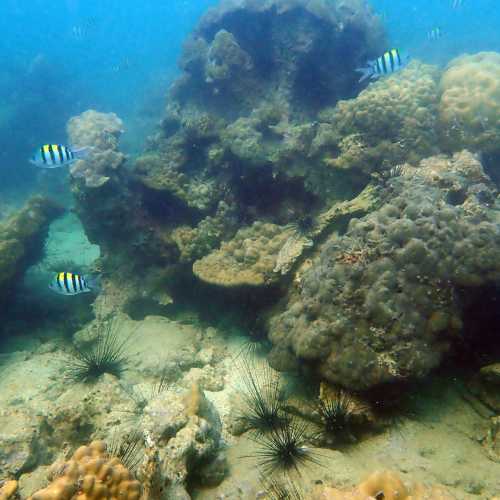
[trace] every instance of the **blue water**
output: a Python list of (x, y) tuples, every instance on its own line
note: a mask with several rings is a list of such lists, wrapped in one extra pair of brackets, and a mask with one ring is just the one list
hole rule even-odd
[[(125, 121), (127, 132), (123, 139), (123, 149), (130, 153), (138, 152), (144, 139), (162, 115), (167, 87), (177, 73), (177, 62), (183, 41), (207, 7), (217, 4), (217, 0), (145, 0), (3, 0), (0, 7), (0, 59), (2, 66), (0, 77), (0, 93), (2, 97), (0, 113), (0, 185), (5, 189), (34, 188), (40, 176), (26, 161), (34, 147), (45, 142), (65, 142), (65, 124), (70, 117), (90, 108), (115, 112)], [(441, 64), (462, 53), (484, 50), (500, 50), (500, 11), (497, 0), (465, 0), (460, 8), (452, 9), (450, 0), (372, 0), (373, 8), (381, 14), (392, 46), (403, 49), (413, 56), (432, 63)], [(444, 31), (444, 37), (436, 42), (427, 41), (427, 32), (438, 26)]]

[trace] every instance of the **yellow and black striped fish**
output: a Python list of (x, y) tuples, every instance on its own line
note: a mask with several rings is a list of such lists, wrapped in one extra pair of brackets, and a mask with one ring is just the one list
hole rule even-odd
[(409, 57), (403, 54), (397, 49), (391, 49), (383, 54), (383, 55), (374, 60), (367, 62), (367, 66), (362, 68), (357, 68), (356, 71), (361, 72), (362, 76), (358, 81), (361, 82), (369, 78), (375, 79), (385, 75), (391, 74), (403, 68), (409, 62)]
[(49, 285), (49, 288), (55, 292), (64, 295), (78, 295), (76, 294), (91, 292), (95, 286), (90, 281), (81, 275), (67, 272), (59, 272), (54, 278)]
[(91, 148), (87, 147), (73, 150), (63, 145), (57, 144), (46, 144), (37, 149), (30, 160), (30, 162), (39, 167), (46, 168), (55, 168), (70, 164), (79, 159), (85, 158), (88, 154)]

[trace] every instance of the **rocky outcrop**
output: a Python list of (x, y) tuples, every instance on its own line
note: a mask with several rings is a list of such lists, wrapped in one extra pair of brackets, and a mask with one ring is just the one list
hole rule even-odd
[(4, 300), (12, 293), (22, 280), (25, 271), (42, 257), (45, 239), (47, 235), (49, 226), (52, 221), (63, 213), (63, 209), (53, 202), (41, 197), (34, 197), (23, 208), (0, 223), (0, 302)]

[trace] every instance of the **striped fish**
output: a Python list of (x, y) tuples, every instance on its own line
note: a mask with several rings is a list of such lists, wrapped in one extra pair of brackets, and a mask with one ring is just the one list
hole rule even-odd
[(407, 56), (403, 56), (398, 49), (391, 49), (383, 54), (383, 55), (374, 60), (367, 62), (367, 66), (362, 68), (357, 68), (356, 71), (361, 72), (362, 76), (358, 81), (361, 82), (368, 78), (375, 79), (385, 75), (391, 74), (403, 68), (408, 63), (409, 57)]
[(73, 150), (63, 145), (57, 144), (46, 144), (37, 149), (35, 153), (30, 160), (30, 162), (38, 167), (45, 168), (55, 168), (64, 166), (72, 163), (87, 156), (91, 148), (87, 147)]
[(458, 9), (462, 7), (464, 2), (464, 0), (451, 0), (451, 5), (452, 9)]
[(55, 292), (64, 295), (76, 295), (83, 293), (91, 292), (94, 287), (86, 278), (78, 274), (66, 272), (59, 272), (53, 279), (49, 285), (49, 288)]
[(427, 33), (427, 37), (429, 41), (434, 41), (438, 40), (442, 38), (444, 34), (442, 29), (439, 27), (437, 27), (431, 30)]

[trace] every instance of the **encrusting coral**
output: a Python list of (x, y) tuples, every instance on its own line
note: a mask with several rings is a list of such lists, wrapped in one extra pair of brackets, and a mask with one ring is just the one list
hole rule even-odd
[(436, 129), (436, 122), (438, 99), (438, 70), (434, 67), (413, 62), (409, 67), (387, 78), (372, 84), (355, 98), (337, 103), (336, 107), (323, 110), (319, 115), (319, 126), (311, 147), (313, 153), (320, 154), (327, 165), (337, 169), (353, 169), (367, 174), (386, 171), (393, 165), (407, 161), (413, 163), (438, 152), (438, 143)]
[(496, 192), (476, 158), (464, 151), (452, 158), (438, 157), (423, 161), (420, 166), (421, 176), (401, 176), (390, 181), (383, 206), (360, 219), (352, 219), (344, 236), (332, 236), (325, 244), (322, 253), (301, 278), (299, 297), (292, 293), (286, 311), (273, 317), (270, 322), (270, 339), (274, 346), (270, 354), (270, 362), (276, 369), (290, 369), (299, 360), (312, 365), (322, 378), (350, 389), (361, 390), (383, 383), (424, 376), (436, 366), (459, 338), (462, 325), (462, 317), (456, 289), (466, 289), (471, 294), (479, 287), (492, 282), (500, 276), (500, 230), (496, 222), (499, 207), (495, 205)]
[(252, 226), (240, 229), (232, 240), (222, 244), (220, 249), (195, 262), (193, 266), (193, 271), (196, 276), (205, 282), (225, 287), (244, 286), (261, 286), (271, 284), (279, 275), (274, 272), (279, 253), (293, 232), (291, 228), (287, 229), (276, 225), (257, 221)]
[(28, 500), (89, 500), (93, 499), (108, 500), (138, 500), (141, 495), (141, 485), (120, 461), (117, 457), (109, 457), (104, 441), (94, 441), (90, 445), (80, 447), (73, 455), (71, 459), (65, 462), (56, 462), (52, 467), (50, 473), (51, 484), (45, 488), (33, 494)]
[(500, 141), (500, 53), (494, 52), (481, 52), (473, 55), (463, 55), (451, 61), (441, 79), (440, 87), (439, 118), (443, 145), (452, 151), (468, 148), (474, 151), (489, 152), (498, 152)]
[(387, 500), (451, 500), (454, 498), (441, 487), (433, 487), (429, 488), (417, 483), (408, 488), (396, 473), (389, 471), (378, 471), (373, 473), (355, 489), (350, 491), (341, 490), (333, 488), (318, 488), (318, 490), (313, 496), (314, 500), (378, 500), (382, 499)]
[(53, 202), (41, 197), (34, 197), (21, 209), (0, 223), (0, 299), (6, 296), (22, 280), (22, 276), (29, 266), (34, 264), (42, 255), (44, 243), (50, 223), (63, 213), (63, 209)]

